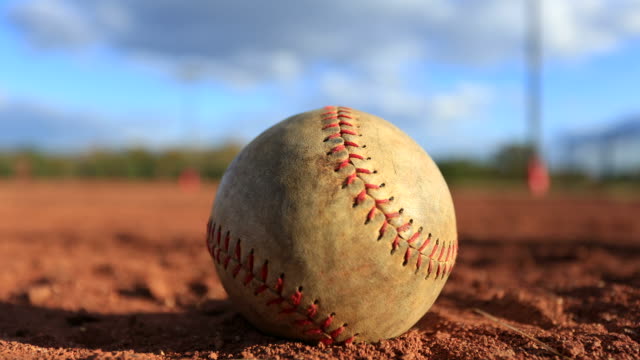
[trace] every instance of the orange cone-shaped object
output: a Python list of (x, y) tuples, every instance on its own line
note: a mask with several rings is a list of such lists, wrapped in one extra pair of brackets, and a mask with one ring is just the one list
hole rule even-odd
[(550, 179), (548, 171), (546, 166), (542, 160), (537, 156), (535, 155), (530, 158), (528, 165), (528, 170), (527, 179), (528, 187), (531, 193), (535, 196), (540, 197), (545, 195), (548, 191), (550, 187)]
[(199, 173), (196, 169), (192, 168), (186, 168), (181, 173), (178, 180), (179, 186), (182, 190), (189, 191), (195, 191), (199, 189), (201, 184), (201, 178)]

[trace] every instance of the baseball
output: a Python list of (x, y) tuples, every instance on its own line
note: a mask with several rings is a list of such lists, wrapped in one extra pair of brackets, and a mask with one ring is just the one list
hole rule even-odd
[(227, 169), (220, 183), (207, 227), (207, 246), (221, 281), (235, 307), (250, 322), (265, 333), (288, 338), (325, 343), (371, 342), (398, 336), (410, 329), (431, 307), (452, 271), (458, 251), (455, 214), (450, 192), (438, 168), (424, 150), (407, 135), (390, 123), (378, 117), (348, 107), (328, 106), (288, 118), (265, 131), (244, 148)]

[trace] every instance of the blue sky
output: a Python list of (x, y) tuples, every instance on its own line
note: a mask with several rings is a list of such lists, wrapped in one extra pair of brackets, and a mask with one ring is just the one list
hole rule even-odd
[[(488, 156), (502, 144), (526, 139), (523, 102), (522, 1), (503, 0), (446, 2), (434, 1), (301, 2), (294, 6), (276, 2), (267, 6), (245, 1), (223, 3), (138, 0), (113, 2), (32, 0), (2, 2), (0, 15), (0, 148), (32, 146), (54, 151), (82, 150), (98, 146), (115, 147), (142, 145), (158, 148), (180, 145), (214, 146), (229, 141), (245, 142), (286, 116), (332, 103), (350, 106), (384, 117), (410, 134), (430, 153), (438, 157), (461, 155)], [(640, 112), (640, 1), (545, 1), (544, 6), (545, 52), (543, 117), (543, 133), (547, 154), (558, 150), (559, 141), (564, 134), (592, 131), (613, 125), (618, 117)], [(184, 69), (191, 69), (193, 81), (184, 81)]]

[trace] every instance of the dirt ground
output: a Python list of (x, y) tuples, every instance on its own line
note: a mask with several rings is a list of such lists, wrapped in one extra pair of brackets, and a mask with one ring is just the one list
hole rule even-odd
[(469, 191), (454, 191), (460, 234), (460, 253), (457, 266), (432, 310), (406, 335), (380, 343), (333, 346), (310, 345), (261, 335), (231, 309), (204, 246), (204, 230), (216, 186), (207, 185), (196, 191), (184, 192), (172, 184), (120, 183), (35, 182), (30, 183), (0, 182), (0, 359), (215, 359), (238, 358), (442, 359), (557, 359), (561, 358), (535, 342), (474, 310), (481, 310), (534, 337), (571, 359), (640, 359), (640, 200), (613, 200), (597, 196), (553, 196), (544, 200), (530, 200), (525, 194)]

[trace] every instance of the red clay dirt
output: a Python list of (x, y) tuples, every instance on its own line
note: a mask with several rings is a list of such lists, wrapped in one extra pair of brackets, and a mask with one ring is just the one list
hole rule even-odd
[(431, 311), (406, 335), (375, 344), (356, 344), (344, 346), (319, 346), (273, 338), (255, 330), (231, 309), (204, 245), (205, 225), (216, 188), (210, 184), (186, 193), (173, 184), (108, 182), (0, 182), (0, 359), (223, 359), (227, 358), (378, 359), (554, 359), (561, 358), (531, 340), (474, 311), (479, 309), (539, 340), (571, 359), (640, 359), (640, 200), (619, 201), (597, 196), (584, 197), (554, 196), (544, 200), (532, 200), (524, 193), (485, 194), (468, 191), (454, 191), (460, 234), (460, 256), (447, 285)]

